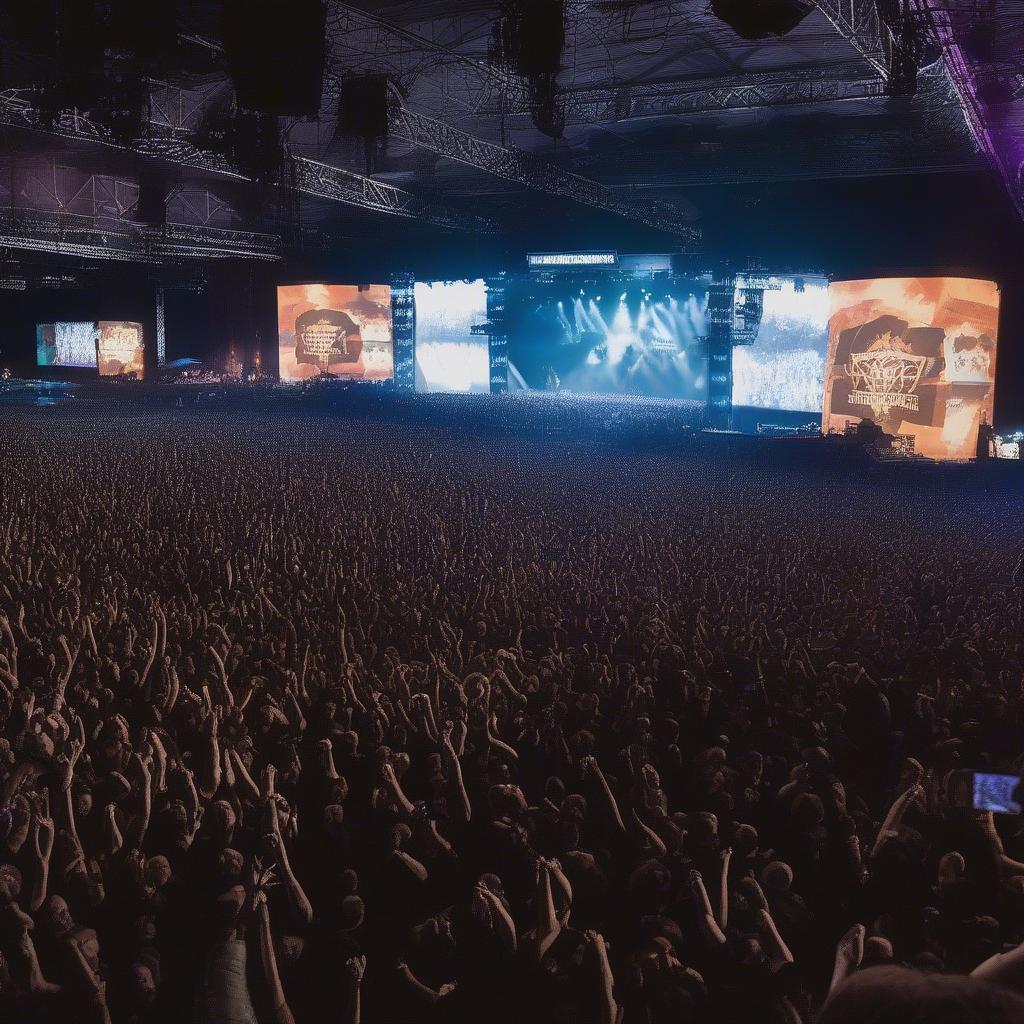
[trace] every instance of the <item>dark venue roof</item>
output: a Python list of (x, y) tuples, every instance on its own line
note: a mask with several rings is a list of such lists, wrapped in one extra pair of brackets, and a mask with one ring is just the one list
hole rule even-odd
[[(107, 3), (107, 34), (120, 49), (78, 35), (73, 46), (26, 26), (26, 15), (6, 15), (0, 112), (10, 150), (0, 184), (0, 205), (29, 214), (63, 214), (126, 231), (132, 221), (257, 233), (266, 237), (235, 236), (233, 253), (270, 257), (299, 234), (356, 235), (368, 217), (386, 216), (446, 230), (494, 233), (520, 229), (526, 195), (539, 219), (592, 209), (607, 232), (632, 222), (638, 238), (696, 247), (706, 211), (701, 192), (728, 187), (746, 191), (770, 183), (971, 172), (991, 165), (1019, 211), (1024, 209), (1024, 90), (1020, 73), (1024, 7), (1020, 0), (821, 0), (817, 3), (635, 0), (341, 2), (284, 4), (268, 38), (238, 30), (232, 4), (156, 1), (148, 14), (118, 18), (123, 5)], [(276, 66), (313, 69), (316, 89), (277, 106), (317, 110), (316, 118), (244, 108), (239, 101), (269, 107)], [(172, 233), (163, 245), (125, 244), (161, 261), (185, 252)]]

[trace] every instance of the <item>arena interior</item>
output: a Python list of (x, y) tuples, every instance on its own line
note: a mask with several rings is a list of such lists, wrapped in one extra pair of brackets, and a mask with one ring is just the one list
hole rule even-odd
[(0, 1013), (3, 1024), (848, 1024), (1017, 1024), (1024, 1019), (1024, 120), (1024, 0), (48, 0), (0, 5)]

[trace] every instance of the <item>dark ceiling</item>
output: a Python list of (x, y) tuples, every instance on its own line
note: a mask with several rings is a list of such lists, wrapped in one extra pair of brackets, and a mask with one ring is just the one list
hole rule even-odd
[[(131, 31), (150, 40), (142, 57), (127, 32), (108, 33), (98, 58), (93, 44), (57, 45), (27, 15), (6, 15), (1, 68), (0, 121), (5, 126), (0, 211), (9, 211), (6, 244), (17, 253), (19, 241), (57, 218), (65, 228), (130, 233), (132, 225), (187, 230), (212, 250), (221, 232), (234, 232), (232, 255), (307, 257), (360, 241), (476, 249), (483, 254), (557, 237), (569, 243), (603, 235), (627, 245), (706, 250), (709, 242), (756, 249), (763, 244), (743, 237), (743, 210), (785, 201), (798, 219), (803, 205), (837, 194), (830, 181), (876, 181), (879, 197), (901, 196), (900, 176), (972, 182), (971, 188), (1003, 191), (998, 203), (1024, 209), (1024, 78), (1019, 55), (1024, 48), (1023, 0), (788, 0), (792, 19), (778, 22), (783, 34), (751, 39), (751, 22), (731, 26), (722, 18), (745, 6), (707, 0), (355, 0), (322, 4), (323, 93), (317, 116), (276, 116), (241, 109), (239, 67), (247, 67), (223, 10), (233, 3), (152, 0)], [(244, 8), (255, 22), (268, 11), (267, 39), (287, 49), (280, 61), (286, 67), (303, 67), (287, 13), (311, 10), (310, 0), (267, 0)], [(755, 35), (787, 0), (749, 0)], [(89, 59), (117, 84), (113, 98), (75, 65)], [(537, 10), (562, 12), (560, 28), (537, 31)], [(159, 249), (147, 235), (138, 242), (155, 262), (180, 258)], [(109, 25), (139, 5), (100, 4)]]

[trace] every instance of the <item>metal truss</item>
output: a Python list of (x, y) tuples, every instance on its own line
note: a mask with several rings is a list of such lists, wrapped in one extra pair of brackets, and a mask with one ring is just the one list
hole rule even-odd
[(115, 229), (93, 225), (84, 217), (48, 211), (4, 209), (0, 211), (0, 249), (31, 251), (109, 261), (159, 263), (170, 258), (218, 259), (235, 258), (266, 260), (281, 259), (281, 240), (277, 236), (251, 232), (172, 224), (162, 228), (150, 228), (127, 222)]
[(872, 68), (887, 82), (890, 75), (893, 40), (889, 31), (878, 14), (876, 0), (815, 0), (815, 5), (841, 36), (849, 42)]
[(547, 194), (571, 200), (593, 208), (616, 214), (677, 236), (687, 243), (696, 245), (701, 237), (691, 218), (676, 206), (656, 200), (624, 198), (596, 181), (572, 173), (522, 151), (479, 139), (447, 123), (411, 110), (396, 100), (390, 107), (389, 129), (392, 136), (448, 158)]
[(183, 88), (149, 79), (147, 112), (149, 122), (171, 130), (194, 131), (200, 126), (205, 109), (215, 97), (228, 91), (229, 82), (218, 82), (215, 86), (200, 90)]
[[(349, 74), (386, 68), (401, 94), (407, 94), (416, 78), (424, 72), (440, 69), (440, 84), (443, 101), (468, 113), (528, 111), (530, 102), (528, 86), (518, 77), (342, 3), (330, 4), (328, 25), (337, 43), (330, 57), (330, 76), (335, 84)], [(562, 169), (519, 150), (476, 138), (445, 122), (412, 111), (396, 98), (391, 105), (389, 133), (411, 144), (528, 187), (626, 217), (679, 236), (692, 243), (700, 237), (689, 216), (671, 204), (661, 201), (640, 203), (627, 200), (598, 183)]]
[(281, 240), (278, 236), (241, 230), (189, 225), (169, 224), (159, 229), (143, 229), (142, 233), (147, 249), (157, 257), (182, 256), (211, 259), (240, 258), (269, 260), (279, 260), (281, 256)]
[[(873, 0), (822, 0), (817, 4), (825, 16), (869, 64), (876, 75), (868, 76), (856, 70), (847, 78), (838, 78), (833, 70), (823, 76), (820, 70), (757, 73), (738, 78), (683, 79), (669, 82), (563, 90), (558, 95), (567, 124), (606, 123), (631, 118), (853, 99), (882, 95), (889, 71), (890, 35), (877, 13)], [(532, 99), (527, 83), (521, 77), (343, 3), (331, 2), (328, 23), (337, 42), (330, 59), (329, 78), (336, 84), (348, 74), (386, 70), (406, 95), (421, 75), (430, 73), (447, 108), (469, 113), (513, 116), (531, 113)]]
[(996, 137), (986, 107), (978, 93), (978, 78), (967, 57), (960, 46), (956, 29), (949, 7), (931, 0), (913, 0), (916, 13), (924, 20), (932, 37), (941, 48), (943, 65), (963, 111), (965, 121), (978, 148), (1001, 177), (1019, 215), (1024, 218), (1024, 150), (1013, 140)]
[(377, 212), (420, 220), (449, 229), (479, 233), (495, 233), (498, 225), (483, 217), (440, 206), (426, 201), (404, 190), (380, 181), (302, 157), (291, 157), (290, 165), (294, 187), (304, 193), (349, 204)]
[(885, 82), (875, 75), (841, 78), (823, 75), (817, 69), (749, 74), (741, 77), (647, 83), (575, 90), (562, 93), (560, 99), (566, 122), (572, 124), (597, 124), (638, 118), (816, 103), (884, 96)]
[[(28, 90), (8, 90), (0, 93), (0, 123), (47, 133), (79, 141), (95, 143), (169, 161), (178, 165), (244, 181), (251, 180), (251, 176), (224, 156), (198, 148), (184, 133), (149, 123), (143, 135), (126, 144), (115, 139), (107, 128), (74, 111), (64, 111), (51, 125), (42, 120)], [(279, 186), (376, 212), (425, 221), (446, 229), (477, 232), (494, 232), (497, 226), (485, 219), (425, 201), (409, 192), (350, 171), (298, 157), (288, 157), (283, 173), (274, 179)]]
[(174, 187), (165, 197), (164, 202), (167, 223), (216, 227), (233, 226), (241, 221), (238, 212), (222, 198), (207, 188), (185, 187)]
[(107, 230), (90, 226), (54, 213), (8, 209), (0, 209), (0, 249), (39, 252), (111, 261), (133, 261), (154, 262), (152, 258), (127, 230)]
[[(334, 85), (349, 75), (386, 70), (404, 93), (408, 94), (420, 76), (428, 72), (437, 79), (444, 104), (472, 114), (506, 106), (513, 111), (529, 103), (529, 89), (522, 79), (482, 60), (469, 56), (429, 38), (391, 23), (377, 16), (334, 0), (328, 6), (328, 37), (334, 44), (328, 55), (327, 79)], [(449, 35), (461, 36), (460, 19), (445, 19)]]

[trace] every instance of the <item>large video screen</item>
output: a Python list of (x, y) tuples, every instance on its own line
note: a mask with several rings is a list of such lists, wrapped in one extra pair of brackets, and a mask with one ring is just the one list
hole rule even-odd
[(37, 365), (42, 366), (85, 368), (97, 368), (97, 328), (93, 321), (85, 322), (60, 322), (48, 324), (40, 324), (36, 325)]
[(756, 339), (752, 344), (734, 348), (733, 369), (734, 376), (733, 405), (785, 411), (818, 413), (822, 407), (830, 309), (827, 279), (823, 278), (772, 277), (764, 293), (763, 315)]
[(133, 375), (140, 380), (144, 375), (144, 337), (142, 325), (136, 322), (118, 321), (100, 321), (97, 347), (99, 375), (104, 376)]
[(823, 430), (841, 431), (862, 419), (872, 419), (888, 433), (904, 439), (903, 449), (934, 459), (961, 459), (975, 456), (981, 420), (992, 422), (999, 304), (998, 288), (993, 282), (959, 278), (894, 278), (832, 283), (830, 291), (832, 313), (829, 331), (828, 371), (823, 411)]
[(348, 380), (384, 380), (393, 378), (394, 368), (391, 293), (390, 285), (348, 285), (307, 284), (278, 286), (278, 307), (280, 380), (296, 382), (327, 375)]
[(483, 280), (453, 282), (416, 282), (415, 288), (416, 331), (415, 336), (415, 385), (418, 392), (434, 392), (488, 393), (490, 389), (490, 374), (488, 336), (472, 335), (472, 327), (486, 322), (486, 286)]
[(705, 400), (707, 396), (707, 354), (702, 339), (706, 333), (707, 291), (703, 285), (647, 285), (597, 284), (575, 289), (564, 282), (537, 283), (507, 297), (507, 315), (509, 323), (508, 380), (509, 390), (564, 390), (581, 393), (635, 395), (664, 398)]

